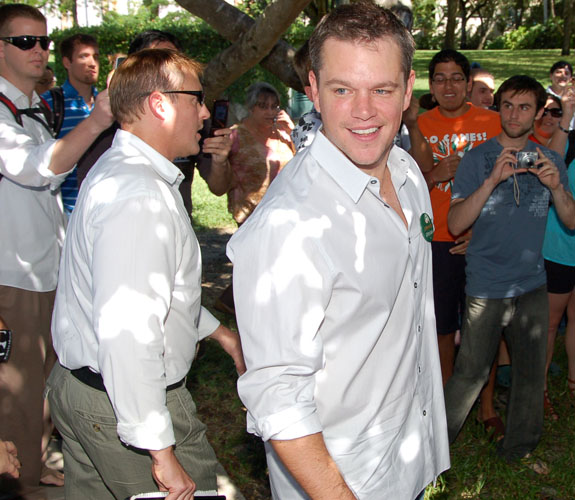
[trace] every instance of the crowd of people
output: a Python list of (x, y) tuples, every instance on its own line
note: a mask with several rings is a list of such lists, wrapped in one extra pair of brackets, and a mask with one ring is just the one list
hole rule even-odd
[[(496, 88), (494, 76), (453, 49), (440, 50), (429, 62), (429, 94), (418, 100), (413, 94), (415, 42), (400, 16), (368, 0), (338, 7), (325, 16), (295, 56), (294, 65), (313, 110), (293, 123), (273, 85), (257, 81), (246, 90), (245, 119), (213, 128), (201, 82), (202, 65), (184, 55), (180, 42), (171, 34), (151, 29), (135, 36), (126, 58), (110, 75), (108, 87), (98, 92), (99, 52), (97, 39), (81, 33), (64, 39), (58, 49), (68, 79), (57, 87), (47, 65), (50, 47), (45, 17), (35, 7), (19, 4), (0, 5), (0, 488), (17, 490), (40, 484), (64, 485), (67, 499), (124, 499), (141, 492), (168, 491), (168, 499), (192, 498), (196, 490), (216, 495), (218, 462), (185, 382), (202, 339), (212, 337), (231, 356), (239, 376), (237, 390), (247, 410), (247, 430), (264, 440), (273, 499), (422, 499), (427, 485), (450, 467), (449, 450), (479, 397), (478, 417), (505, 462), (524, 460), (544, 472), (547, 466), (531, 457), (541, 438), (544, 418), (560, 419), (546, 388), (558, 327), (566, 312), (567, 394), (575, 400), (575, 94), (571, 64), (562, 60), (552, 65), (548, 90), (531, 76), (513, 75)], [(201, 250), (191, 225), (191, 185), (196, 167), (214, 195), (225, 196), (238, 229), (226, 248), (234, 269), (233, 282), (214, 306), (236, 317), (239, 334), (222, 325), (201, 303)], [(510, 365), (511, 376), (505, 416), (498, 414), (494, 402), (498, 366)], [(46, 446), (55, 426), (63, 444), (64, 471), (46, 467)]]

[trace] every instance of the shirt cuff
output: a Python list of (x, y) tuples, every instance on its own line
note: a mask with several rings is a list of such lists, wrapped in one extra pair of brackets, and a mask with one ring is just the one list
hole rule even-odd
[(211, 314), (205, 307), (201, 306), (199, 317), (198, 330), (199, 340), (202, 340), (212, 334), (220, 325), (220, 321)]
[(323, 428), (319, 420), (315, 406), (307, 406), (305, 407), (293, 407), (271, 415), (256, 420), (249, 412), (248, 417), (248, 432), (258, 435), (266, 442), (270, 439), (283, 440), (290, 440), (305, 436), (322, 432)]
[(161, 411), (150, 414), (145, 422), (134, 424), (122, 423), (118, 423), (117, 428), (117, 432), (122, 442), (134, 447), (146, 450), (160, 450), (166, 448), (175, 444), (175, 437), (173, 429), (172, 422), (168, 409), (164, 407)]

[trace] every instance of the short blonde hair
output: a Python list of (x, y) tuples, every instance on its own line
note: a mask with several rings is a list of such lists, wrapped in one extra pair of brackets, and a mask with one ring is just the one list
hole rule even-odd
[[(186, 76), (193, 75), (200, 77), (203, 69), (203, 65), (174, 50), (166, 49), (146, 49), (131, 55), (119, 66), (111, 80), (109, 88), (110, 103), (112, 112), (117, 121), (123, 124), (130, 124), (137, 120), (145, 111), (145, 100), (154, 91), (162, 91), (181, 90)], [(168, 98), (175, 102), (178, 94), (167, 94)]]

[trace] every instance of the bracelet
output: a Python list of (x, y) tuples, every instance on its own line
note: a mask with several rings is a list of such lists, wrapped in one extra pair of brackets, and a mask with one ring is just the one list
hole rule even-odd
[(569, 130), (564, 128), (559, 124), (558, 126), (559, 130), (560, 130), (565, 133), (568, 134), (569, 134)]

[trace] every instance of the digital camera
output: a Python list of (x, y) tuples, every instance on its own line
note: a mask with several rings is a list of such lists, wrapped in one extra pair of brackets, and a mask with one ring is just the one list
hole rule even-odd
[(530, 151), (521, 151), (516, 153), (517, 163), (515, 168), (520, 169), (533, 169), (537, 168), (536, 163), (538, 159), (538, 153)]

